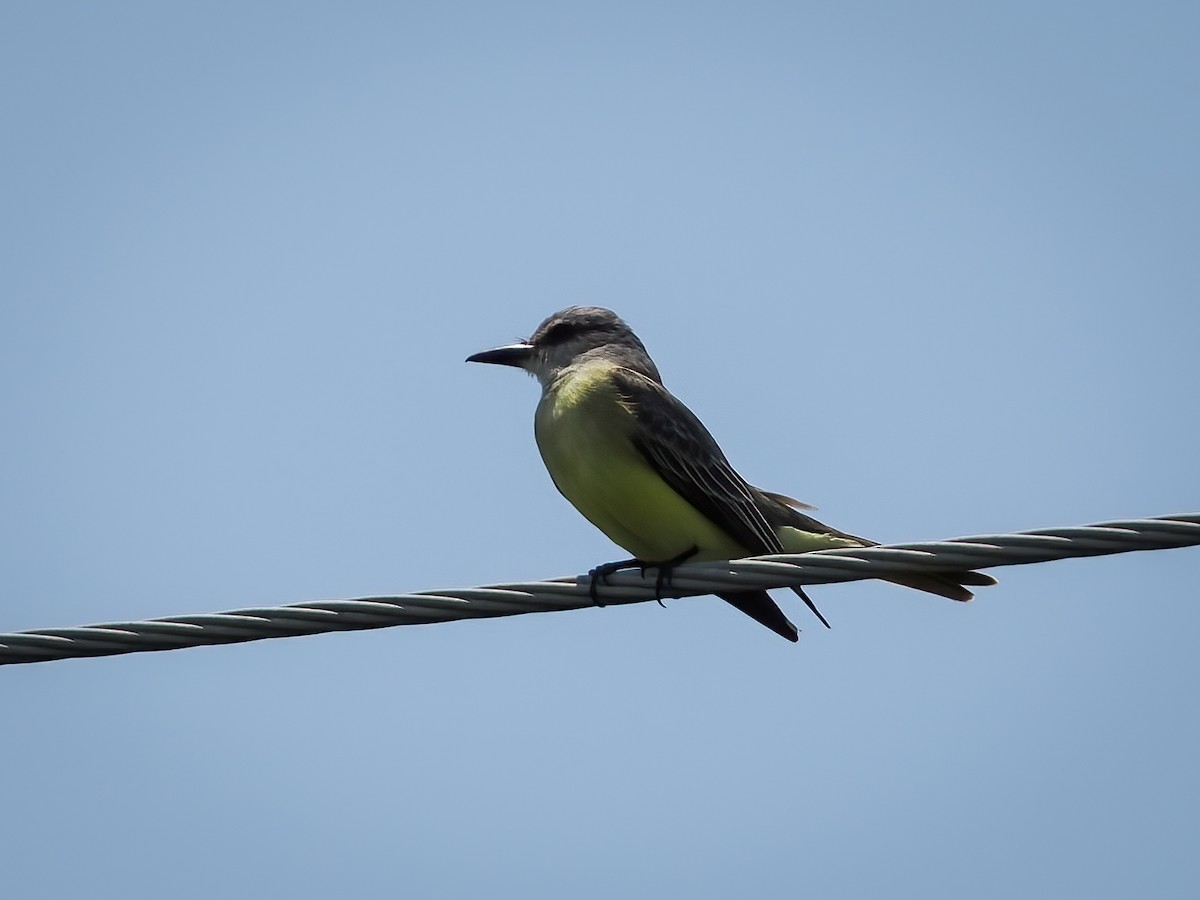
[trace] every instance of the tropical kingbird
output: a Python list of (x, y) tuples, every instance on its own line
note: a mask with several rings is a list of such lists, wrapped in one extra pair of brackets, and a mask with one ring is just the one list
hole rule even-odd
[[(558, 490), (592, 523), (636, 558), (600, 566), (592, 572), (594, 597), (595, 580), (621, 568), (660, 568), (660, 586), (672, 567), (684, 561), (723, 560), (763, 554), (872, 546), (876, 543), (827, 526), (801, 511), (811, 507), (785, 496), (751, 487), (733, 468), (702, 422), (664, 387), (660, 374), (637, 335), (609, 309), (573, 306), (548, 317), (527, 340), (471, 355), (466, 361), (521, 367), (539, 380), (543, 392), (535, 414), (535, 436), (542, 458)], [(974, 596), (963, 585), (984, 586), (996, 583), (988, 574), (961, 572), (893, 576), (886, 580), (965, 602)], [(798, 631), (764, 590), (723, 592), (717, 595), (786, 639), (796, 641)], [(828, 628), (828, 624), (801, 588), (792, 588)]]

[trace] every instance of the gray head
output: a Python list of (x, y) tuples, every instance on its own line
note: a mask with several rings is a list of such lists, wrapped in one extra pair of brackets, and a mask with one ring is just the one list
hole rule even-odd
[(554, 314), (544, 320), (527, 340), (472, 355), (466, 361), (508, 365), (522, 368), (536, 376), (543, 385), (549, 385), (561, 371), (571, 365), (598, 358), (617, 363), (661, 383), (659, 373), (640, 340), (623, 320), (610, 310), (598, 307), (570, 307)]

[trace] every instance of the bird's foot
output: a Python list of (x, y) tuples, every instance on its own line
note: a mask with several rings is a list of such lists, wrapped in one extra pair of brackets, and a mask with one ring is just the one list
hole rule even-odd
[[(685, 562), (696, 554), (699, 548), (693, 545), (690, 549), (665, 562), (652, 564), (658, 569), (655, 590), (655, 598), (660, 606), (665, 606), (662, 601), (663, 586), (670, 587), (674, 569), (679, 565)], [(641, 573), (645, 575), (645, 568)], [(652, 567), (648, 565), (646, 569)]]
[(589, 595), (594, 605), (598, 607), (606, 606), (599, 599), (597, 592), (597, 585), (601, 582), (607, 584), (609, 575), (622, 570), (637, 568), (644, 574), (645, 569), (649, 564), (639, 559), (633, 558), (624, 560), (602, 564), (594, 568), (588, 573), (590, 578)]
[(698, 552), (698, 547), (694, 546), (666, 562), (652, 562), (635, 558), (602, 564), (592, 569), (589, 573), (590, 578), (589, 593), (593, 604), (602, 608), (604, 603), (600, 602), (597, 591), (597, 585), (602, 582), (606, 584), (609, 576), (617, 571), (636, 568), (643, 577), (650, 568), (658, 568), (655, 586), (655, 599), (662, 606), (663, 589), (670, 586), (672, 573), (675, 567), (689, 559)]

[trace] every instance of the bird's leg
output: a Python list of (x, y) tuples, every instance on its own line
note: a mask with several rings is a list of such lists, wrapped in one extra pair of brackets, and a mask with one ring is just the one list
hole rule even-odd
[(594, 605), (600, 607), (606, 606), (598, 599), (597, 584), (602, 581), (606, 584), (610, 575), (616, 572), (626, 569), (638, 568), (644, 574), (646, 568), (651, 565), (642, 560), (635, 558), (602, 564), (589, 571), (590, 580), (589, 591), (590, 597)]
[(597, 586), (600, 582), (607, 583), (608, 576), (620, 570), (637, 568), (643, 577), (651, 567), (659, 570), (656, 580), (655, 599), (662, 605), (662, 593), (664, 585), (669, 587), (673, 569), (693, 556), (698, 552), (698, 547), (694, 546), (666, 562), (653, 562), (635, 558), (602, 564), (590, 570), (589, 594), (594, 605), (602, 608), (605, 604), (598, 599)]
[(685, 562), (697, 553), (699, 548), (694, 545), (690, 549), (665, 562), (654, 564), (658, 569), (658, 574), (656, 579), (655, 598), (660, 606), (665, 606), (662, 602), (662, 592), (665, 584), (669, 588), (675, 567)]

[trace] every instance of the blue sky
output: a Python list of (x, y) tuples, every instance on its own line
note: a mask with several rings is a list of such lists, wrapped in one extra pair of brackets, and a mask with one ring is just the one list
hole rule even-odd
[[(1, 13), (0, 394), (5, 464), (0, 472), (0, 631), (563, 575), (624, 555), (556, 495), (532, 444), (536, 386), (516, 372), (464, 365), (467, 354), (528, 334), (547, 313), (574, 302), (612, 306), (641, 334), (673, 391), (694, 408), (750, 481), (816, 503), (827, 522), (887, 542), (1200, 510), (1195, 404), (1200, 264), (1200, 70), (1197, 7), (1184, 3), (828, 4), (116, 4), (7, 4)], [(1196, 886), (1200, 740), (1195, 721), (1198, 549), (1010, 568), (969, 607), (874, 582), (813, 589), (832, 632), (781, 596), (805, 633), (791, 646), (713, 598), (0, 669), (6, 811), (0, 823), (0, 866), (15, 897), (69, 897), (119, 884), (123, 896), (623, 896), (1186, 897)]]

